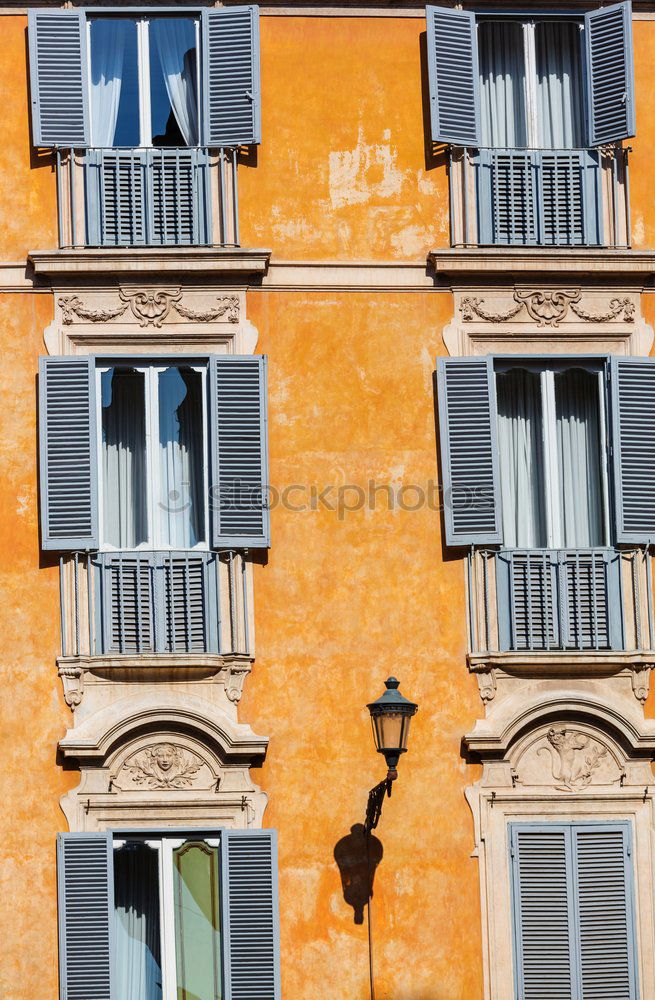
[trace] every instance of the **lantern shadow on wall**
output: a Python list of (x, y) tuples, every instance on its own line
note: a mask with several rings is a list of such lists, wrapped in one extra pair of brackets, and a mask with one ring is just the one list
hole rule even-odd
[(334, 858), (340, 872), (344, 900), (354, 910), (354, 923), (361, 925), (364, 921), (364, 910), (373, 895), (373, 885), (376, 869), (383, 856), (383, 846), (379, 839), (366, 831), (364, 824), (358, 823), (352, 826), (349, 834), (339, 839), (334, 849)]

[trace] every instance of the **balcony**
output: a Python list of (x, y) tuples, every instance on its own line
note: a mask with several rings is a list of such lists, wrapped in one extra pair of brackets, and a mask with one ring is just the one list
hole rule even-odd
[(609, 148), (561, 150), (466, 148), (450, 147), (449, 171), (451, 244), (456, 247), (495, 246), (621, 248), (629, 247), (630, 220), (627, 151), (617, 144)]
[(60, 250), (87, 247), (149, 247), (202, 246), (239, 247), (237, 164), (237, 150), (200, 147), (168, 148), (93, 148), (85, 150), (57, 150), (56, 163), (58, 206), (58, 235)]
[(75, 553), (60, 560), (61, 636), (61, 654), (63, 658), (134, 658), (184, 655), (190, 659), (207, 655), (251, 657), (250, 588), (247, 563), (242, 554), (235, 552), (166, 551), (162, 552), (116, 551), (95, 554)]
[(605, 548), (580, 550), (491, 550), (479, 549), (469, 555), (468, 570), (470, 637), (472, 657), (506, 653), (600, 653), (604, 652), (643, 653), (654, 649), (652, 557), (650, 550)]

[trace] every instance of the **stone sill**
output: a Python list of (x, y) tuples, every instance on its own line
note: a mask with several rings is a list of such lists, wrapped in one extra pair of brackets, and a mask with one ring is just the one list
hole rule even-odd
[(111, 672), (135, 670), (146, 670), (179, 671), (196, 670), (218, 672), (226, 667), (234, 667), (240, 665), (246, 670), (252, 665), (253, 657), (243, 653), (221, 654), (189, 653), (144, 653), (142, 654), (126, 654), (63, 656), (58, 657), (57, 664), (60, 669), (76, 669), (92, 672)]
[(509, 272), (512, 276), (534, 274), (541, 276), (553, 275), (553, 280), (558, 280), (560, 275), (570, 275), (580, 277), (638, 277), (643, 280), (655, 274), (655, 251), (647, 251), (577, 248), (572, 249), (519, 247), (483, 247), (479, 248), (448, 248), (433, 250), (428, 254), (428, 262), (438, 276), (487, 276)]
[(169, 275), (178, 282), (184, 277), (205, 274), (225, 275), (225, 277), (258, 275), (266, 272), (271, 254), (270, 250), (239, 248), (224, 249), (211, 247), (186, 247), (109, 248), (88, 248), (56, 250), (37, 250), (29, 252), (28, 259), (34, 270), (34, 275), (52, 278), (72, 278), (80, 276), (111, 275), (132, 275), (140, 279), (147, 275)]
[(548, 652), (488, 652), (468, 653), (467, 658), (469, 670), (474, 673), (486, 672), (492, 669), (500, 669), (507, 673), (529, 674), (535, 676), (561, 676), (596, 675), (604, 673), (615, 673), (625, 668), (632, 670), (640, 670), (655, 663), (655, 650), (643, 651), (563, 651), (559, 650)]

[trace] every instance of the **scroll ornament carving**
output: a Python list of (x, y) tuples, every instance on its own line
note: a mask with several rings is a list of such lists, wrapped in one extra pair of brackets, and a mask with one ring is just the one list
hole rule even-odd
[(548, 746), (541, 747), (538, 754), (550, 753), (553, 779), (558, 783), (557, 788), (561, 791), (578, 791), (587, 787), (592, 782), (592, 776), (608, 753), (607, 748), (599, 744), (594, 744), (589, 736), (581, 732), (566, 728), (558, 729), (551, 728), (547, 734)]
[(197, 756), (189, 751), (170, 743), (162, 743), (145, 749), (137, 754), (125, 768), (136, 785), (142, 785), (151, 789), (183, 789), (192, 785), (195, 777), (203, 765), (203, 761)]
[(650, 672), (654, 664), (646, 664), (638, 668), (633, 668), (632, 675), (632, 689), (635, 696), (640, 702), (645, 703), (649, 695), (650, 679)]
[(480, 697), (485, 704), (491, 701), (495, 698), (497, 688), (496, 671), (492, 668), (490, 670), (477, 673), (477, 677)]
[(163, 289), (139, 289), (119, 288), (119, 294), (122, 304), (116, 307), (92, 309), (87, 307), (77, 295), (63, 296), (58, 299), (59, 306), (62, 310), (62, 318), (65, 325), (72, 325), (76, 318), (84, 322), (99, 323), (106, 323), (121, 317), (129, 308), (141, 327), (153, 326), (159, 329), (168, 316), (172, 307), (183, 319), (199, 323), (212, 322), (223, 317), (230, 323), (239, 323), (240, 304), (239, 297), (235, 295), (218, 296), (213, 307), (197, 310), (182, 304), (182, 292), (179, 287)]
[(580, 289), (563, 289), (548, 291), (514, 289), (513, 298), (517, 304), (504, 311), (492, 311), (484, 307), (482, 299), (469, 296), (464, 297), (461, 302), (461, 314), (464, 322), (474, 322), (478, 319), (487, 322), (500, 323), (508, 321), (516, 316), (525, 308), (531, 319), (541, 327), (547, 326), (556, 327), (566, 318), (569, 309), (582, 321), (592, 323), (603, 323), (622, 318), (626, 323), (633, 323), (635, 319), (635, 305), (629, 298), (614, 298), (610, 300), (608, 309), (603, 312), (595, 312), (584, 309), (580, 304), (581, 294)]

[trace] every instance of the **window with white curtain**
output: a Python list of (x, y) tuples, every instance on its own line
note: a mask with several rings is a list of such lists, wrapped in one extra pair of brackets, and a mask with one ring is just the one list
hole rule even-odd
[(114, 839), (114, 903), (117, 991), (120, 1000), (222, 1000), (221, 900), (219, 841), (201, 837), (191, 839), (165, 837), (156, 839)]
[(95, 17), (89, 18), (90, 99), (92, 144), (97, 147), (182, 147), (199, 145), (199, 21), (197, 17)]
[(515, 18), (501, 19), (480, 19), (478, 27), (482, 141), (484, 146), (499, 148), (525, 148), (564, 149), (578, 148), (584, 145), (584, 115), (582, 65), (582, 23), (558, 18), (522, 21)]
[(98, 368), (100, 484), (99, 501), (103, 549), (180, 549), (205, 548), (207, 543), (206, 482), (207, 457), (206, 366), (186, 364), (131, 364), (126, 362)]
[(496, 376), (501, 503), (504, 545), (508, 548), (579, 548), (601, 547), (609, 544), (605, 400), (601, 368), (564, 364), (536, 368), (521, 363), (497, 367)]

